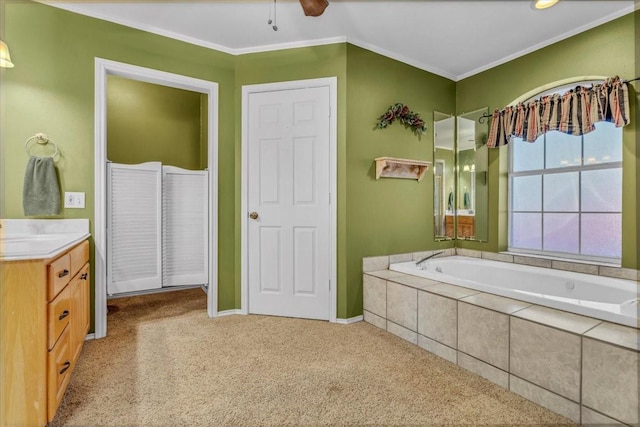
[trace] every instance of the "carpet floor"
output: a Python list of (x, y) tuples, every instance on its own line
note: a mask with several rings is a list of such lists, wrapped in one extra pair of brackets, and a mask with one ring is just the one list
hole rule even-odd
[(342, 325), (319, 321), (252, 315), (237, 315), (211, 319), (206, 316), (206, 296), (198, 289), (109, 300), (109, 304), (117, 307), (108, 317), (108, 337), (86, 343), (52, 426), (250, 426), (383, 425), (388, 426), (483, 425), (573, 425), (570, 421), (367, 323)]

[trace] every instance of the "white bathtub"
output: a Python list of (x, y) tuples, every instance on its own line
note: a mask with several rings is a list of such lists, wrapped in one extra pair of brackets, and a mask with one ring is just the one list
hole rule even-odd
[(391, 270), (520, 300), (638, 328), (639, 304), (638, 286), (635, 281), (618, 279), (579, 273), (459, 256), (446, 257), (430, 259), (421, 266), (425, 269), (418, 269), (414, 262), (391, 264), (389, 268)]

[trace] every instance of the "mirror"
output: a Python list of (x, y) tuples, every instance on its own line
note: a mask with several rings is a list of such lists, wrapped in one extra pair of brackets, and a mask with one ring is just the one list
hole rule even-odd
[(488, 122), (484, 118), (482, 124), (479, 119), (488, 111), (484, 108), (471, 112), (462, 114), (457, 117), (456, 167), (457, 173), (458, 190), (455, 198), (456, 238), (461, 239), (483, 241), (487, 240), (488, 187), (487, 183), (488, 163), (488, 151), (486, 144), (488, 133)]
[(455, 116), (434, 111), (434, 160), (433, 164), (434, 178), (434, 235), (436, 240), (445, 240), (454, 238), (455, 171)]

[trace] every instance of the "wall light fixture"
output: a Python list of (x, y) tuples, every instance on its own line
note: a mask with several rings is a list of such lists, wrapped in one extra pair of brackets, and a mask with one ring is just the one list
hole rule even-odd
[(11, 60), (8, 47), (5, 42), (0, 40), (0, 67), (7, 68), (12, 68), (15, 66), (14, 65)]

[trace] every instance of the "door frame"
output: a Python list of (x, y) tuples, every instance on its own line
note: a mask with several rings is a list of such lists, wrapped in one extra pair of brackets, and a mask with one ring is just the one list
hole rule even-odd
[(272, 92), (288, 90), (329, 87), (329, 95), (330, 114), (329, 123), (329, 175), (330, 179), (329, 232), (329, 276), (330, 280), (329, 297), (329, 322), (336, 323), (337, 317), (337, 162), (337, 77), (332, 77), (251, 85), (242, 85), (242, 104), (241, 141), (242, 159), (241, 190), (241, 299), (241, 314), (249, 314), (248, 249), (248, 164), (249, 96), (254, 93)]
[(95, 270), (94, 280), (95, 290), (95, 338), (105, 337), (107, 333), (107, 322), (106, 235), (107, 216), (106, 167), (107, 162), (106, 147), (107, 143), (106, 126), (107, 99), (106, 92), (108, 74), (139, 81), (206, 94), (208, 105), (208, 133), (207, 137), (208, 151), (207, 165), (209, 173), (209, 260), (209, 285), (207, 295), (207, 312), (209, 317), (216, 317), (218, 313), (218, 267), (217, 263), (218, 245), (218, 231), (217, 224), (218, 202), (218, 83), (95, 57), (95, 61), (94, 160), (94, 189), (95, 193), (94, 210), (94, 232), (95, 254), (94, 258)]

